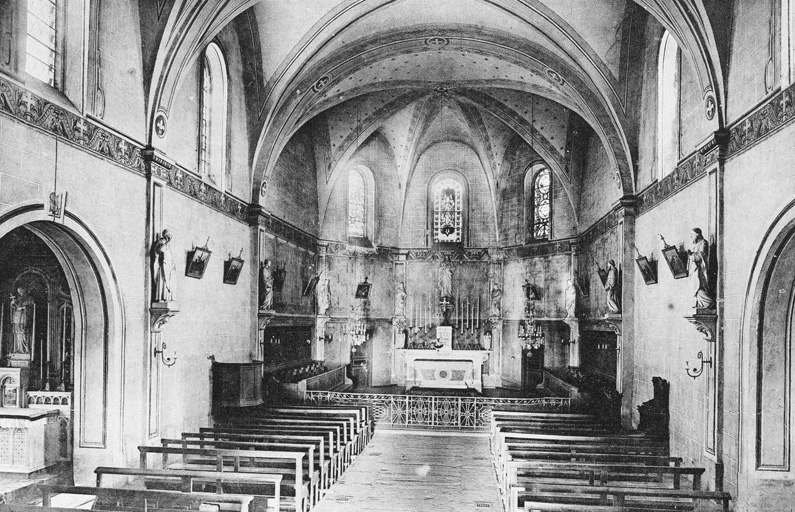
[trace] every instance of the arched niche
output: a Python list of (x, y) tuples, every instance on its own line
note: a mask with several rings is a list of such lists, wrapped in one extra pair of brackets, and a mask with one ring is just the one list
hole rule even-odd
[(38, 236), (54, 254), (62, 268), (70, 290), (75, 334), (74, 347), (74, 477), (76, 483), (90, 483), (93, 479), (93, 469), (100, 465), (123, 463), (122, 397), (124, 392), (124, 344), (123, 309), (117, 280), (108, 256), (99, 239), (81, 219), (67, 212), (62, 221), (54, 222), (47, 215), (43, 205), (34, 203), (22, 206), (0, 216), (0, 239), (14, 229), (23, 227)]

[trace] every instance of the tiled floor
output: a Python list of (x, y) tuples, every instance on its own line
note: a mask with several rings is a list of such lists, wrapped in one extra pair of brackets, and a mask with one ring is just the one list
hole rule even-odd
[(315, 508), (315, 512), (366, 512), (370, 511), (411, 512), (449, 512), (502, 511), (495, 475), (489, 459), (488, 439), (486, 435), (379, 430), (365, 450)]

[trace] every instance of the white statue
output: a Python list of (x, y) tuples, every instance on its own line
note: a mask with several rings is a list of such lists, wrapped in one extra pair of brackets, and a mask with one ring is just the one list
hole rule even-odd
[(271, 268), (271, 263), (269, 259), (266, 259), (262, 261), (260, 268), (260, 283), (259, 296), (260, 302), (259, 309), (264, 310), (270, 310), (273, 306), (273, 274)]
[(501, 288), (499, 284), (495, 282), (492, 286), (491, 294), (490, 315), (492, 317), (500, 317), (501, 313), (501, 302), (502, 292)]
[(157, 302), (174, 300), (173, 288), (176, 269), (170, 247), (170, 243), (172, 237), (167, 229), (164, 229), (162, 233), (156, 240), (152, 247), (152, 265), (153, 287), (153, 301)]
[(331, 303), (330, 284), (330, 280), (326, 278), (321, 278), (317, 288), (318, 315), (326, 315), (326, 310), (330, 307)]
[(618, 295), (620, 284), (618, 280), (618, 271), (614, 260), (610, 259), (608, 263), (607, 276), (604, 287), (607, 292), (607, 306), (611, 313), (621, 313), (620, 300)]
[(452, 297), (452, 269), (450, 265), (444, 262), (439, 268), (438, 277), (438, 281), (439, 297)]
[(572, 280), (570, 278), (567, 282), (567, 286), (565, 290), (565, 307), (567, 312), (566, 317), (569, 318), (576, 318), (577, 296), (577, 290)]
[(26, 292), (24, 288), (18, 286), (16, 297), (12, 294), (10, 298), (10, 309), (13, 339), (13, 347), (11, 352), (17, 354), (26, 354), (30, 353), (30, 345), (32, 326), (33, 311), (35, 306), (32, 298)]
[(691, 237), (692, 247), (688, 252), (688, 273), (692, 286), (696, 308), (713, 308), (715, 304), (715, 299), (710, 295), (709, 276), (709, 243), (703, 238), (702, 231), (698, 228), (694, 228), (691, 232)]
[(396, 283), (395, 298), (395, 304), (394, 317), (405, 317), (405, 311), (407, 295), (404, 283), (400, 281)]

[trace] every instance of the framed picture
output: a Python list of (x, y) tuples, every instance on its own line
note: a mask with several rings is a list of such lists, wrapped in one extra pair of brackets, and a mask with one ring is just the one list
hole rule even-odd
[(666, 245), (662, 250), (663, 256), (674, 278), (677, 279), (688, 277), (688, 272), (686, 264), (686, 259), (684, 259), (676, 246), (672, 246)]
[(657, 283), (657, 262), (653, 260), (649, 260), (644, 256), (640, 256), (635, 260), (646, 285), (655, 284)]
[(605, 287), (607, 280), (608, 274), (607, 270), (604, 269), (600, 267), (597, 262), (597, 272), (599, 277), (603, 287), (604, 285)]
[(223, 282), (226, 284), (230, 284), (235, 285), (237, 282), (245, 261), (238, 257), (231, 257), (230, 259), (224, 262), (224, 273)]
[(355, 297), (357, 299), (368, 299), (372, 284), (367, 282), (367, 278), (365, 278), (365, 281), (357, 286)]
[(311, 296), (314, 292), (320, 277), (316, 275), (311, 278), (307, 283), (304, 289), (302, 294), (304, 297)]
[(188, 250), (185, 276), (198, 279), (202, 279), (212, 253), (206, 246), (204, 247), (196, 247), (189, 252)]

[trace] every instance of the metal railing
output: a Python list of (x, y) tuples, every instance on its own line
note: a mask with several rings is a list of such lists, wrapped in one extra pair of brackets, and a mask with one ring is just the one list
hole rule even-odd
[(350, 393), (327, 391), (307, 391), (305, 401), (316, 404), (357, 405), (364, 404), (373, 406), (373, 416), (377, 425), (410, 428), (445, 428), (479, 430), (488, 430), (491, 412), (495, 408), (514, 408), (518, 410), (531, 411), (570, 412), (570, 398), (556, 397), (526, 398), (506, 398), (375, 394), (361, 393)]
[(342, 386), (345, 382), (346, 370), (346, 366), (342, 366), (317, 375), (313, 376), (306, 379), (306, 387), (307, 391), (317, 391), (332, 390)]

